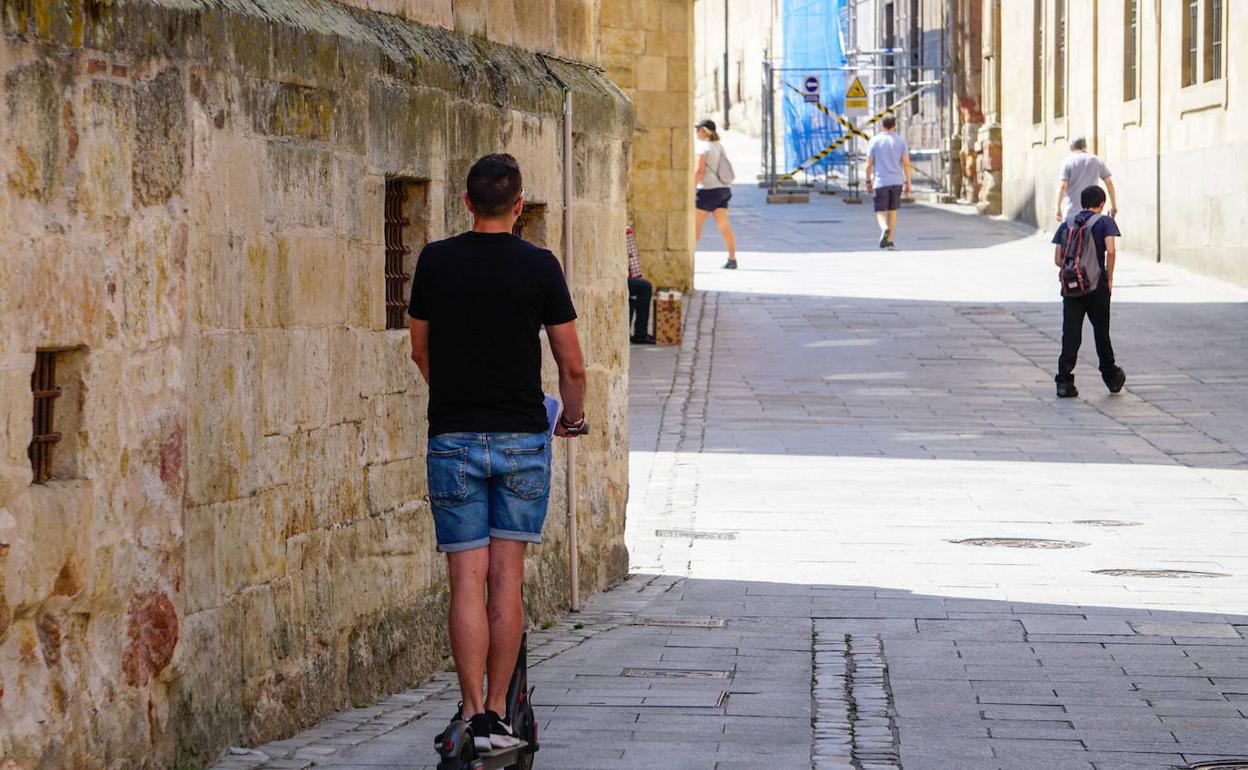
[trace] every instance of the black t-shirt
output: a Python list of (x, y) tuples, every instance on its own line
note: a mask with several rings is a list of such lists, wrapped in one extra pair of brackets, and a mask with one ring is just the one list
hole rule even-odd
[[(1091, 231), (1097, 254), (1098, 259), (1103, 275), (1107, 274), (1106, 255), (1107, 248), (1105, 238), (1110, 237), (1117, 237), (1121, 235), (1114, 218), (1103, 216), (1092, 225)], [(1068, 222), (1063, 222), (1056, 231), (1051, 242), (1057, 245), (1064, 245), (1064, 240), (1066, 233), (1070, 226)], [(1073, 218), (1075, 224), (1081, 226), (1095, 213), (1084, 209)]]
[(430, 436), (451, 432), (545, 432), (548, 428), (541, 384), (541, 353), (539, 333), (541, 326), (568, 323), (577, 317), (562, 270), (552, 253), (509, 233), (480, 233), (471, 231), (424, 247), (415, 268), (409, 310), (411, 317), (429, 322), (430, 396), (428, 412)]

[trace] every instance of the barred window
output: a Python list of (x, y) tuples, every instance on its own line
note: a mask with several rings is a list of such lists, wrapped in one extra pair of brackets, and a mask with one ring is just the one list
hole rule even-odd
[(1132, 101), (1138, 97), (1138, 25), (1139, 0), (1124, 0), (1123, 51), (1123, 101)]
[(1066, 0), (1056, 0), (1055, 7), (1054, 40), (1055, 49), (1054, 64), (1054, 117), (1059, 118), (1066, 116), (1066, 79), (1067, 53), (1067, 13)]
[(57, 353), (53, 351), (37, 351), (32, 377), (31, 388), (34, 402), (32, 439), (28, 451), (32, 467), (34, 483), (43, 484), (53, 478), (53, 448), (61, 439), (61, 434), (55, 431), (55, 408), (57, 399), (61, 396), (61, 389), (57, 383)]
[(395, 177), (386, 180), (384, 220), (384, 268), (386, 329), (406, 329), (405, 314), (408, 303), (407, 286), (414, 268), (416, 256), (427, 241), (428, 184), (414, 179)]
[(1222, 76), (1223, 46), (1223, 14), (1224, 0), (1206, 0), (1205, 13), (1204, 44), (1204, 81), (1219, 80)]
[(541, 203), (531, 203), (525, 202), (522, 211), (513, 228), (513, 234), (541, 247), (547, 247), (546, 205)]
[(1044, 47), (1045, 5), (1044, 0), (1034, 0), (1033, 11), (1033, 65), (1032, 70), (1033, 82), (1032, 118), (1034, 123), (1041, 123), (1044, 119), (1044, 84), (1043, 80), (1044, 64)]
[(1198, 40), (1200, 0), (1186, 0), (1183, 19), (1182, 38), (1183, 51), (1182, 64), (1182, 83), (1184, 87), (1194, 85), (1197, 81), (1199, 54)]

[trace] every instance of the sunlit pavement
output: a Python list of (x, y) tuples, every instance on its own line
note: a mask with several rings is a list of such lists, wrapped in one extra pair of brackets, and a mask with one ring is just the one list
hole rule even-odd
[[(634, 571), (689, 577), (675, 611), (729, 617), (808, 619), (816, 642), (846, 639), (860, 647), (882, 639), (891, 715), (884, 725), (897, 756), (864, 756), (837, 731), (815, 742), (817, 766), (902, 766), (906, 768), (1175, 767), (1213, 755), (1248, 757), (1248, 405), (1248, 291), (1133, 258), (1120, 261), (1114, 296), (1113, 341), (1129, 382), (1123, 394), (1109, 395), (1099, 379), (1089, 333), (1077, 376), (1081, 398), (1057, 401), (1053, 383), (1061, 316), (1048, 239), (1013, 225), (937, 208), (909, 207), (902, 211), (896, 252), (881, 252), (869, 207), (818, 195), (807, 205), (766, 206), (758, 189), (739, 186), (731, 205), (741, 250), (739, 271), (727, 271), (717, 234), (704, 234), (684, 350), (634, 350), (634, 447), (629, 539)], [(838, 672), (824, 694), (846, 689)]]
[[(739, 770), (784, 767), (994, 770), (1174, 768), (1205, 759), (1248, 757), (1248, 335), (1248, 291), (1138, 259), (1122, 259), (1114, 292), (1114, 343), (1129, 383), (1120, 395), (1109, 395), (1098, 379), (1089, 331), (1077, 375), (1081, 398), (1057, 401), (1053, 383), (1061, 314), (1047, 239), (1020, 227), (949, 209), (906, 207), (894, 252), (880, 252), (869, 207), (818, 195), (807, 205), (766, 206), (761, 190), (741, 183), (732, 198), (742, 269), (724, 272), (722, 246), (714, 232), (704, 235), (682, 348), (632, 348), (629, 544), (635, 577), (534, 638), (536, 700), (543, 730), (537, 768)], [(453, 676), (444, 673), (424, 687), (336, 717), (258, 757), (227, 758), (218, 768), (432, 768), (431, 740), (454, 709)], [(743, 181), (752, 146), (729, 140)], [(1119, 222), (1130, 244), (1130, 214)]]

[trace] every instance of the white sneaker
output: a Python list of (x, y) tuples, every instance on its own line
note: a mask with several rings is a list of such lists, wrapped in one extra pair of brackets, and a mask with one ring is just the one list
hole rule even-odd
[(489, 739), (494, 749), (507, 749), (515, 747), (522, 743), (521, 739), (515, 736), (513, 729), (506, 721), (495, 712), (487, 711), (486, 715), (490, 723)]
[(491, 751), (494, 747), (491, 738), (491, 730), (492, 722), (486, 713), (473, 716), (469, 721), (473, 736), (474, 745), (476, 750), (483, 753)]

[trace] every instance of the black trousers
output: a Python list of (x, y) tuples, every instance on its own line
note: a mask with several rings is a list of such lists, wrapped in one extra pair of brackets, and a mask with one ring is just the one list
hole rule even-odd
[(634, 317), (632, 336), (646, 336), (649, 332), (649, 321), (653, 288), (650, 282), (641, 278), (628, 278), (628, 284), (630, 312)]
[(1074, 381), (1073, 373), (1082, 339), (1084, 316), (1088, 318), (1092, 324), (1095, 344), (1102, 378), (1112, 377), (1116, 370), (1115, 358), (1110, 337), (1111, 302), (1109, 289), (1103, 284), (1094, 291), (1082, 296), (1063, 298), (1063, 318), (1062, 349), (1058, 364), (1058, 373), (1055, 379), (1059, 383)]

